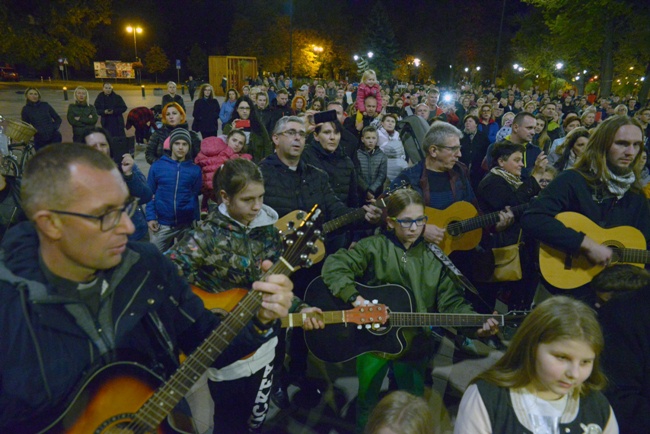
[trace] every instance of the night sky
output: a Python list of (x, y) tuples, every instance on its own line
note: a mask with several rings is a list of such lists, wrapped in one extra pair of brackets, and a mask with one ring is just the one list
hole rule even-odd
[[(177, 58), (185, 59), (191, 46), (196, 42), (210, 55), (239, 54), (227, 52), (231, 26), (237, 8), (244, 13), (247, 7), (254, 7), (255, 0), (137, 0), (114, 0), (112, 24), (101, 28), (94, 41), (98, 49), (96, 58), (130, 60), (133, 56), (132, 37), (123, 30), (129, 24), (142, 26), (145, 32), (138, 36), (138, 50), (140, 57), (154, 44), (161, 45), (172, 61)], [(394, 31), (402, 53), (415, 55), (435, 67), (452, 63), (481, 65), (494, 64), (503, 0), (413, 0), (407, 1), (383, 0), (391, 18)], [(317, 3), (323, 3), (333, 10), (339, 5), (353, 23), (350, 27), (351, 38), (362, 31), (364, 20), (377, 0), (294, 0), (294, 26), (310, 28), (310, 23), (301, 18)], [(517, 30), (519, 17), (529, 11), (530, 7), (516, 0), (506, 0), (506, 9), (502, 53), (507, 53), (509, 40)], [(279, 14), (289, 14), (288, 1), (267, 0), (277, 4)], [(326, 22), (340, 17), (326, 15), (318, 18)]]

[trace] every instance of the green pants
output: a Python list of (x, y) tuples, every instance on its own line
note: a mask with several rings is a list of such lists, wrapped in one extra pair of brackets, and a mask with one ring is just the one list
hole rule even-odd
[(359, 383), (356, 416), (356, 426), (357, 432), (362, 433), (371, 411), (378, 402), (381, 386), (389, 368), (392, 369), (398, 388), (418, 396), (424, 396), (424, 377), (428, 358), (407, 361), (386, 359), (372, 354), (365, 354), (358, 357), (356, 366)]

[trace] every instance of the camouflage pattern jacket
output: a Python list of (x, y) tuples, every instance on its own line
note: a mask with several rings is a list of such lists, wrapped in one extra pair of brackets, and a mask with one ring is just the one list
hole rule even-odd
[(276, 263), (282, 252), (282, 242), (278, 230), (273, 226), (279, 217), (276, 211), (265, 205), (251, 225), (247, 227), (229, 217), (225, 205), (222, 204), (212, 210), (205, 221), (198, 223), (195, 228), (185, 234), (166, 254), (181, 270), (190, 283), (210, 292), (221, 292), (235, 288), (249, 289), (254, 281), (259, 280), (262, 275), (261, 268), (262, 261), (268, 259)]

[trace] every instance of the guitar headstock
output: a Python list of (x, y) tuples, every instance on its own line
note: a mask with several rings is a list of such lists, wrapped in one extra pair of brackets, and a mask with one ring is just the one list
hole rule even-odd
[(347, 323), (353, 323), (358, 325), (358, 328), (378, 328), (386, 323), (389, 311), (386, 305), (373, 303), (368, 303), (358, 306), (350, 310), (345, 310), (345, 318)]
[(315, 244), (322, 234), (321, 228), (323, 223), (324, 216), (317, 204), (309, 212), (304, 214), (299, 222), (294, 225), (294, 229), (283, 234), (284, 236), (285, 251), (280, 262), (284, 262), (284, 265), (296, 268), (303, 267), (308, 267), (312, 265), (312, 260), (308, 257), (316, 252), (317, 248)]
[(531, 311), (529, 310), (513, 310), (503, 314), (504, 322), (507, 323), (521, 323)]
[(410, 188), (410, 185), (403, 179), (399, 185), (382, 193), (376, 200), (374, 204), (376, 206), (383, 209), (387, 206), (386, 199), (388, 198), (396, 192), (405, 189)]

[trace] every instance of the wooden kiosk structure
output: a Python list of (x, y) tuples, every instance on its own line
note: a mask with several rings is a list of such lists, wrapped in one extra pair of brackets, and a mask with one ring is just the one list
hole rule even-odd
[(258, 73), (258, 65), (256, 57), (233, 56), (209, 56), (209, 81), (214, 88), (216, 95), (225, 96), (221, 85), (224, 75), (227, 79), (226, 89), (235, 88), (240, 93), (247, 77), (257, 77)]

